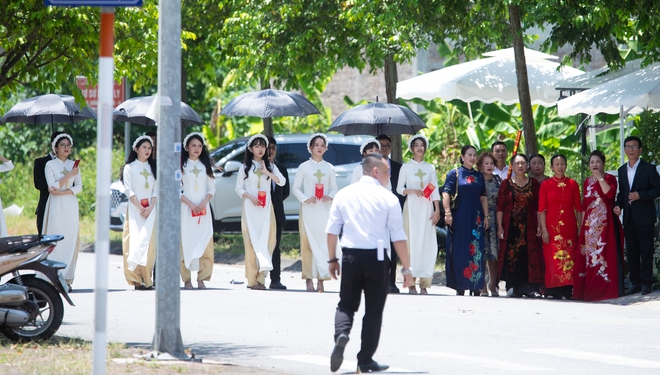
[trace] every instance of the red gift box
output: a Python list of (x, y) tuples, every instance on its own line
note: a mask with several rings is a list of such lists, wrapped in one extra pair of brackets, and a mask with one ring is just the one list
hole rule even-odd
[(315, 187), (315, 197), (319, 199), (322, 199), (324, 195), (324, 185), (322, 184), (316, 184)]
[(266, 191), (258, 191), (258, 197), (257, 195), (258, 201), (260, 206), (265, 207), (266, 203)]
[(424, 197), (428, 199), (432, 193), (436, 188), (432, 183), (428, 183), (428, 184), (423, 191), (423, 193)]
[(141, 206), (146, 208), (149, 207), (149, 199), (145, 198), (146, 199), (141, 199), (140, 202)]

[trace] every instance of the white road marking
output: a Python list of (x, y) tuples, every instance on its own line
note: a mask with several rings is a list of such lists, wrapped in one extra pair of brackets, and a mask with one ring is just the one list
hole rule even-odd
[(433, 358), (443, 358), (467, 361), (471, 364), (479, 364), (491, 368), (510, 371), (523, 371), (527, 372), (536, 371), (552, 371), (553, 369), (536, 366), (532, 366), (503, 361), (495, 359), (488, 359), (481, 357), (469, 356), (460, 354), (444, 352), (418, 352), (414, 353), (408, 353), (409, 355)]
[[(322, 366), (330, 368), (330, 357), (326, 357), (313, 355), (284, 355), (280, 356), (271, 356), (271, 358), (280, 359), (304, 363)], [(340, 368), (340, 372), (341, 371), (355, 372), (357, 368), (357, 362), (349, 360), (344, 360)], [(399, 373), (414, 372), (416, 371), (393, 367), (390, 367), (385, 373), (389, 371)]]
[(521, 350), (524, 352), (535, 353), (539, 354), (556, 356), (566, 358), (591, 361), (614, 365), (642, 368), (660, 368), (660, 362), (616, 355), (601, 353), (589, 352), (570, 349), (558, 348), (549, 348), (545, 349), (531, 349)]

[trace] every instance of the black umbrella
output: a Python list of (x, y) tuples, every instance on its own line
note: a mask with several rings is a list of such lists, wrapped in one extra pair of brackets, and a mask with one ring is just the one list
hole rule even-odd
[(345, 111), (334, 120), (328, 131), (333, 131), (341, 133), (345, 135), (374, 135), (385, 134), (389, 135), (402, 134), (415, 134), (421, 129), (426, 128), (426, 125), (420, 117), (409, 108), (395, 104), (376, 102), (358, 106)]
[(319, 110), (307, 99), (301, 95), (291, 92), (269, 89), (242, 94), (232, 100), (222, 109), (221, 114), (231, 116), (251, 116), (263, 118), (279, 117), (284, 116), (297, 116), (302, 117), (313, 114), (320, 114)]
[[(157, 116), (158, 110), (157, 106), (156, 95), (143, 97), (136, 97), (126, 100), (115, 108), (113, 112), (113, 117), (115, 121), (120, 121), (133, 123), (148, 126), (155, 126), (157, 122)], [(181, 123), (183, 126), (203, 124), (203, 120), (195, 110), (185, 103), (181, 101)]]
[(72, 123), (88, 119), (96, 119), (96, 115), (90, 107), (86, 106), (81, 109), (75, 102), (74, 97), (69, 95), (47, 94), (26, 99), (16, 104), (3, 116), (2, 121), (9, 123), (42, 124), (51, 124), (51, 131), (54, 123)]

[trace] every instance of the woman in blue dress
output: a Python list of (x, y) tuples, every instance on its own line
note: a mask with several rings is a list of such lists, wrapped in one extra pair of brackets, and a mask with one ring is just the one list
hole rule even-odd
[[(469, 290), (470, 294), (479, 295), (484, 286), (485, 255), (484, 250), (484, 232), (489, 226), (488, 204), (483, 174), (474, 169), (477, 159), (477, 153), (475, 147), (466, 144), (461, 151), (461, 167), (452, 170), (447, 174), (443, 190), (443, 203), (447, 227), (446, 264), (447, 286), (456, 290), (457, 295), (464, 295), (465, 290)], [(459, 203), (454, 209), (450, 209), (450, 201), (453, 196)]]

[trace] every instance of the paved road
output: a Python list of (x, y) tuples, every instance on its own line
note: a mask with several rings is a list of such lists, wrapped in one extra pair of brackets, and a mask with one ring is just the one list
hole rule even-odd
[[(531, 373), (595, 374), (659, 374), (660, 367), (660, 292), (646, 296), (624, 297), (609, 303), (585, 303), (562, 301), (455, 296), (449, 288), (433, 286), (430, 296), (401, 294), (388, 297), (379, 349), (375, 357), (377, 361), (391, 365), (390, 373), (445, 374), (486, 373), (490, 374)], [(299, 273), (283, 272), (283, 283), (291, 289), (285, 292), (248, 290), (244, 285), (229, 284), (231, 280), (244, 280), (243, 266), (216, 265), (208, 290), (181, 290), (181, 329), (184, 345), (199, 357), (254, 367), (277, 374), (329, 374), (329, 357), (332, 347), (334, 309), (338, 301), (338, 281), (326, 282), (326, 293), (306, 293)], [(108, 340), (149, 346), (155, 330), (155, 292), (130, 290), (123, 278), (121, 257), (111, 255), (109, 265)], [(81, 252), (72, 297), (77, 307), (65, 306), (64, 323), (57, 334), (91, 340), (93, 336), (95, 255)], [(356, 324), (346, 351), (346, 360), (339, 373), (355, 372), (361, 325), (362, 308), (356, 315)]]

